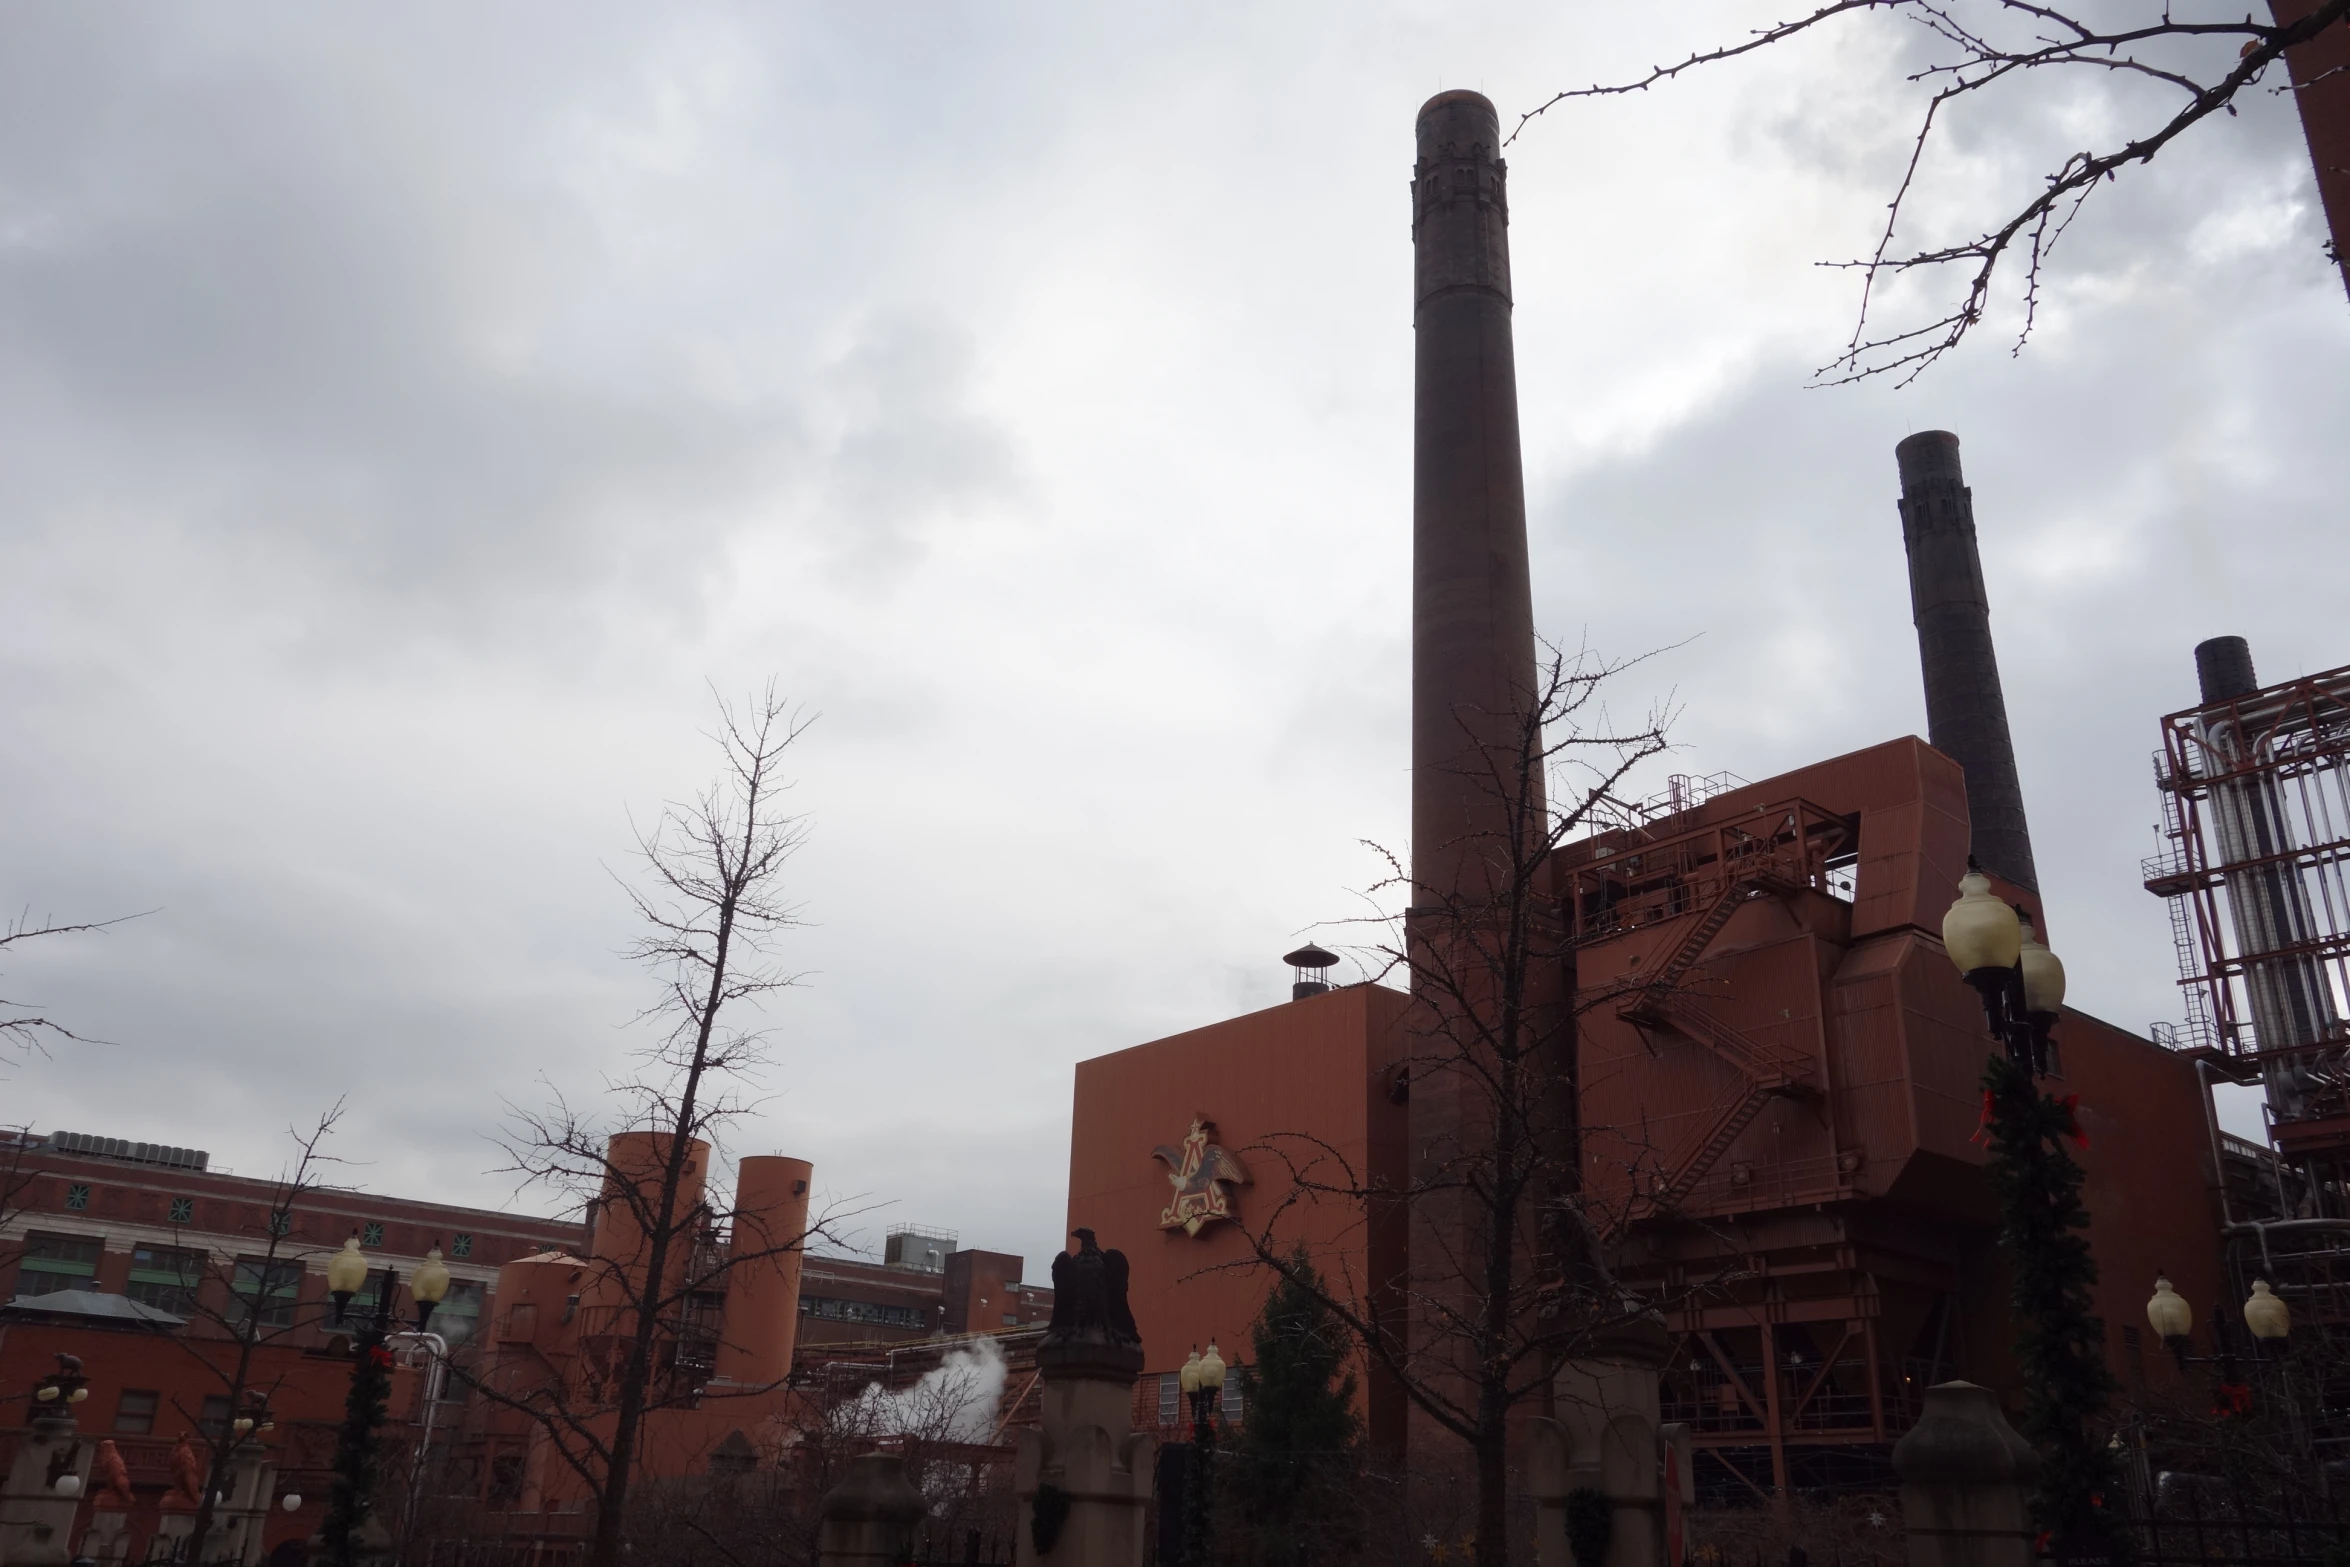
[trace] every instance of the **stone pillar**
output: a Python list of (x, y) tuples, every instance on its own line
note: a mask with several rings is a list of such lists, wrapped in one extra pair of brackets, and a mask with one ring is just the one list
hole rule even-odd
[(2026, 1495), (2039, 1467), (2035, 1453), (2006, 1420), (1992, 1391), (1960, 1380), (1928, 1388), (1921, 1419), (1894, 1447), (1891, 1460), (1902, 1481), (1901, 1500), (1907, 1530), (1909, 1567), (2034, 1567), (2034, 1539)]
[[(0, 1562), (10, 1567), (32, 1567), (69, 1562), (73, 1555), (73, 1527), (94, 1454), (94, 1444), (81, 1440), (69, 1409), (57, 1407), (56, 1412), (35, 1414), (0, 1490)], [(74, 1482), (67, 1495), (57, 1492), (58, 1482), (70, 1475)]]
[(108, 1508), (93, 1509), (88, 1525), (85, 1529), (78, 1554), (105, 1567), (119, 1567), (127, 1558), (129, 1543), (129, 1516), (127, 1512)]
[(234, 1562), (240, 1567), (254, 1567), (264, 1553), (262, 1543), (274, 1487), (275, 1466), (259, 1440), (247, 1439), (232, 1449), (224, 1480), (224, 1500), (216, 1506), (206, 1552), (212, 1563)]
[(1126, 1260), (1120, 1252), (1099, 1250), (1091, 1231), (1079, 1230), (1080, 1252), (1054, 1258), (1055, 1315), (1036, 1356), (1043, 1391), (1042, 1428), (1020, 1433), (1015, 1473), (1017, 1567), (1139, 1567), (1144, 1560), (1145, 1512), (1152, 1490), (1155, 1440), (1132, 1430), (1133, 1389), (1145, 1359), (1126, 1299)]
[(914, 1555), (916, 1529), (929, 1512), (926, 1501), (907, 1476), (902, 1456), (876, 1453), (852, 1459), (846, 1479), (824, 1497), (819, 1538), (820, 1567), (903, 1567)]
[(1661, 1320), (1645, 1314), (1603, 1334), (1593, 1357), (1566, 1362), (1553, 1380), (1556, 1418), (1530, 1421), (1529, 1483), (1537, 1507), (1537, 1560), (1541, 1567), (1579, 1567), (1572, 1550), (1570, 1520), (1575, 1492), (1591, 1492), (1606, 1503), (1609, 1525), (1604, 1567), (1666, 1567), (1666, 1499), (1663, 1486), (1665, 1429), (1660, 1420), (1659, 1370), (1671, 1346)]

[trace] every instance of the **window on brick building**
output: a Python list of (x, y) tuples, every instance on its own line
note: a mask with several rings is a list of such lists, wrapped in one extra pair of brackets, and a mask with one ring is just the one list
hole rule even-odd
[(924, 1308), (802, 1295), (800, 1303), (800, 1313), (822, 1320), (868, 1324), (894, 1328), (921, 1330), (928, 1326), (928, 1313)]
[(1244, 1379), (1239, 1373), (1239, 1368), (1234, 1367), (1228, 1376), (1221, 1391), (1221, 1411), (1226, 1420), (1239, 1423), (1244, 1417)]
[(200, 1250), (143, 1245), (134, 1248), (125, 1294), (138, 1302), (186, 1318), (195, 1312), (198, 1290), (207, 1265), (207, 1254)]
[(465, 1232), (458, 1232), (453, 1235), (449, 1254), (456, 1258), (466, 1258), (471, 1256), (474, 1248), (475, 1238), (473, 1234)]
[(60, 1291), (94, 1289), (97, 1267), (104, 1245), (99, 1237), (34, 1232), (27, 1236), (18, 1274), (16, 1298), (32, 1298)]
[(256, 1313), (261, 1327), (276, 1330), (292, 1326), (302, 1271), (301, 1263), (289, 1260), (270, 1261), (261, 1257), (242, 1257), (237, 1260), (233, 1275), (229, 1316), (232, 1323), (241, 1325)]
[(91, 1189), (86, 1183), (72, 1183), (67, 1186), (65, 1205), (69, 1210), (79, 1211), (87, 1209), (90, 1201)]
[(1159, 1424), (1163, 1426), (1172, 1426), (1178, 1423), (1181, 1412), (1181, 1398), (1179, 1373), (1166, 1373), (1159, 1378), (1158, 1401)]
[(194, 1206), (193, 1199), (189, 1197), (175, 1197), (170, 1200), (168, 1212), (168, 1222), (175, 1224), (183, 1224), (192, 1223), (194, 1216)]
[(209, 1438), (217, 1438), (224, 1430), (229, 1419), (231, 1400), (225, 1395), (207, 1395), (202, 1401), (198, 1422), (200, 1433)]
[(361, 1240), (362, 1247), (375, 1248), (383, 1246), (385, 1237), (385, 1226), (383, 1222), (369, 1222), (363, 1225)]
[(147, 1434), (152, 1432), (161, 1396), (154, 1390), (124, 1389), (119, 1396), (113, 1426), (114, 1431), (130, 1434)]
[(457, 1280), (451, 1282), (447, 1294), (432, 1316), (430, 1326), (453, 1349), (468, 1341), (478, 1328), (485, 1295), (484, 1285), (475, 1281)]

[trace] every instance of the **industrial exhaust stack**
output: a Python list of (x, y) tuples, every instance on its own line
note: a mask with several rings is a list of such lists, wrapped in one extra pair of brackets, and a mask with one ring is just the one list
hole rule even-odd
[(2037, 877), (1992, 636), (1969, 491), (1963, 480), (1957, 436), (1941, 430), (1912, 434), (1895, 447), (1903, 495), (1899, 501), (1927, 710), (1929, 743), (1961, 764), (1965, 776), (1974, 854), (1989, 871), (2036, 894)]

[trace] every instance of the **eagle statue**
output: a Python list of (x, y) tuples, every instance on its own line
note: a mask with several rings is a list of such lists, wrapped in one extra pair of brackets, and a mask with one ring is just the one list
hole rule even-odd
[(93, 1459), (91, 1491), (94, 1509), (128, 1511), (135, 1504), (127, 1466), (115, 1442), (109, 1439), (100, 1442)]
[(168, 1462), (174, 1483), (169, 1495), (184, 1497), (188, 1503), (200, 1505), (204, 1493), (205, 1475), (203, 1466), (188, 1436), (183, 1433), (171, 1452)]
[(1251, 1183), (1251, 1176), (1238, 1158), (1212, 1140), (1216, 1123), (1195, 1116), (1181, 1145), (1158, 1145), (1152, 1155), (1167, 1165), (1174, 1196), (1158, 1221), (1162, 1229), (1182, 1228), (1195, 1237), (1206, 1224), (1236, 1217), (1230, 1188)]
[(1050, 1269), (1055, 1293), (1051, 1321), (1040, 1349), (1088, 1344), (1138, 1351), (1142, 1341), (1128, 1301), (1129, 1265), (1122, 1251), (1100, 1249), (1093, 1230), (1081, 1227), (1073, 1232), (1080, 1250), (1055, 1254)]

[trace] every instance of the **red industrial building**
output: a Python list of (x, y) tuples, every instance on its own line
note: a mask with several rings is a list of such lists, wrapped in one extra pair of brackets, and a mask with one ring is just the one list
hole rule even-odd
[[(436, 1508), (479, 1509), (480, 1526), (513, 1539), (574, 1539), (586, 1524), (579, 1478), (549, 1456), (543, 1430), (478, 1391), (557, 1383), (606, 1353), (621, 1312), (615, 1282), (638, 1249), (619, 1204), (602, 1204), (586, 1224), (318, 1188), (289, 1199), (280, 1184), (212, 1170), (203, 1152), (61, 1133), (12, 1139), (9, 1213), (0, 1228), (0, 1388), (21, 1393), (67, 1354), (79, 1357), (91, 1393), (75, 1413), (83, 1436), (112, 1441), (126, 1462), (135, 1502), (111, 1560), (146, 1561), (166, 1514), (191, 1508), (172, 1475), (173, 1449), (228, 1420), (236, 1326), (258, 1315), (261, 1331), (247, 1385), (267, 1395), (275, 1426), (264, 1440), (275, 1474), (258, 1550), (296, 1552), (321, 1523), (351, 1365), (330, 1316), (323, 1263), (348, 1236), (407, 1278), (430, 1246), (440, 1246), (453, 1281), (430, 1326), (447, 1344), (452, 1374), (436, 1377), (416, 1354), (401, 1357), (383, 1441), (400, 1466), (422, 1460)], [(750, 1157), (739, 1162), (729, 1228), (708, 1230), (693, 1264), (713, 1285), (661, 1340), (659, 1375), (687, 1398), (651, 1418), (642, 1449), (648, 1476), (699, 1475), (735, 1432), (771, 1455), (816, 1400), (878, 1380), (910, 1380), (974, 1337), (1002, 1340), (1013, 1377), (1005, 1390), (1005, 1424), (1033, 1402), (1032, 1345), (1050, 1314), (1052, 1291), (1023, 1284), (1021, 1257), (957, 1248), (953, 1233), (907, 1225), (891, 1230), (882, 1262), (800, 1253), (810, 1169), (802, 1160)], [(12, 1459), (31, 1405), (19, 1402), (0, 1433), (0, 1473)], [(691, 1201), (698, 1200), (709, 1151), (697, 1148)], [(84, 1498), (74, 1539), (89, 1531), (96, 1498)]]
[[(439, 1245), (453, 1280), (433, 1323), (461, 1366), (479, 1362), (479, 1327), (498, 1310), (498, 1270), (517, 1257), (576, 1242), (578, 1227), (552, 1220), (338, 1190), (310, 1189), (289, 1203), (279, 1183), (214, 1170), (202, 1151), (66, 1133), (10, 1139), (0, 1158), (11, 1171), (9, 1210), (0, 1224), (0, 1281), (10, 1301), (0, 1308), (0, 1386), (14, 1399), (67, 1353), (80, 1357), (91, 1389), (78, 1418), (83, 1433), (114, 1442), (127, 1464), (136, 1501), (122, 1549), (143, 1561), (173, 1489), (169, 1458), (175, 1445), (230, 1418), (231, 1324), (249, 1312), (261, 1320), (251, 1385), (267, 1394), (276, 1420), (273, 1447), (278, 1497), (299, 1496), (296, 1509), (272, 1508), (263, 1545), (270, 1550), (309, 1538), (321, 1521), (351, 1362), (332, 1352), (323, 1260), (352, 1234), (407, 1277), (430, 1246)], [(421, 1433), (423, 1377), (405, 1368), (395, 1376), (390, 1443), (411, 1446)], [(0, 1467), (13, 1453), (27, 1405), (16, 1402), (0, 1439)], [(277, 1261), (266, 1259), (273, 1226), (279, 1231)], [(445, 1431), (456, 1413), (438, 1410)]]
[[(1563, 997), (1542, 1049), (1570, 1054), (1580, 1199), (1621, 1277), (1664, 1308), (1677, 1341), (1665, 1377), (1666, 1416), (1694, 1429), (1701, 1487), (1723, 1498), (1891, 1479), (1887, 1458), (1927, 1384), (1960, 1376), (2017, 1396), (2007, 1289), (1978, 1132), (1989, 1038), (1981, 1002), (1941, 950), (1940, 927), (1971, 853), (2061, 947), (2066, 911), (2043, 908), (1992, 639), (1973, 510), (1953, 435), (1926, 431), (1899, 444), (1900, 504), (1931, 742), (1904, 737), (1757, 783), (1678, 780), (1663, 799), (1577, 834), (1550, 858), (1538, 916), (1565, 932), (1555, 969), (1527, 975), (1528, 1008)], [(1232, 1356), (1267, 1289), (1241, 1225), (1305, 1244), (1360, 1302), (1403, 1302), (1414, 1357), (1442, 1342), (1437, 1319), (1473, 1271), (1442, 1263), (1467, 1244), (1459, 1188), (1396, 1212), (1307, 1195), (1276, 1148), (1309, 1142), (1359, 1191), (1456, 1157), (1478, 1119), (1473, 1073), (1397, 1082), (1395, 1064), (1439, 1038), (1459, 990), (1410, 995), (1367, 985), (1319, 995), (1081, 1063), (1075, 1081), (1069, 1219), (1128, 1252), (1154, 1391), (1209, 1337)], [(1446, 92), (1422, 108), (1412, 191), (1416, 264), (1411, 941), (1444, 940), (1431, 912), (1498, 906), (1490, 844), (1516, 842), (1512, 799), (1462, 780), (1501, 776), (1537, 687), (1512, 358), (1506, 179), (1493, 107), (1476, 93)], [(2069, 1008), (2057, 1023), (2052, 1092), (2078, 1095), (2106, 1353), (2124, 1387), (2174, 1384), (2180, 1371), (2142, 1341), (2143, 1303), (2161, 1270), (2192, 1300), (2228, 1299), (2221, 1244), (2228, 1168), (2260, 1150), (2225, 1155), (2196, 1060)], [(1364, 1376), (1372, 1439), (1437, 1473), (1453, 1440)], [(1205, 1127), (1224, 1179), (1169, 1148)]]

